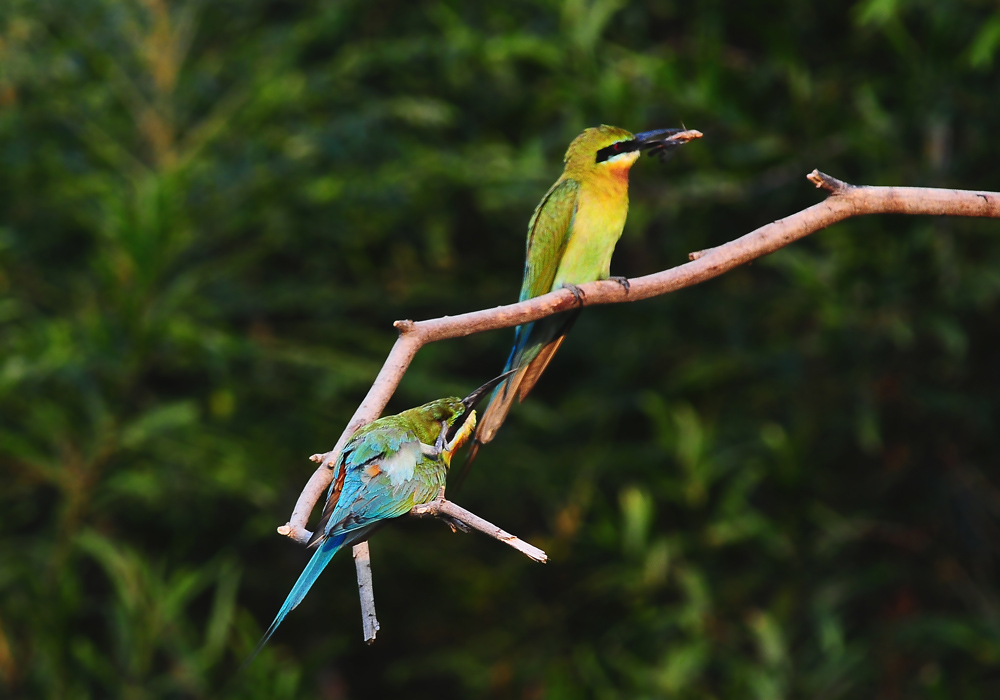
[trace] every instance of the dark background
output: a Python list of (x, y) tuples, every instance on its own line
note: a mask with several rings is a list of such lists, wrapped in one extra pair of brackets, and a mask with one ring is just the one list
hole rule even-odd
[[(367, 2), (8, 0), (0, 5), (0, 696), (16, 698), (760, 698), (987, 698), (1000, 696), (1000, 494), (997, 427), (1000, 337), (1000, 223), (988, 220), (878, 217), (850, 220), (714, 281), (651, 301), (587, 309), (537, 390), (484, 451), (456, 501), (550, 552), (543, 567), (480, 535), (453, 535), (438, 523), (407, 520), (381, 530), (371, 543), (381, 632), (374, 647), (362, 643), (352, 559), (340, 555), (243, 678), (231, 680), (305, 564), (308, 552), (275, 534), (313, 468), (307, 455), (331, 448), (394, 341), (393, 320), (461, 313), (515, 300), (520, 285), (526, 224), (535, 204), (560, 171), (564, 147), (584, 127), (605, 122), (635, 131), (684, 124), (705, 133), (664, 166), (645, 158), (632, 171), (631, 214), (611, 268), (615, 275), (645, 275), (822, 199), (803, 176), (815, 167), (852, 182), (1000, 190), (1000, 15), (992, 1), (702, 2), (599, 0)], [(389, 410), (472, 389), (502, 369), (511, 330), (440, 343), (421, 351)]]

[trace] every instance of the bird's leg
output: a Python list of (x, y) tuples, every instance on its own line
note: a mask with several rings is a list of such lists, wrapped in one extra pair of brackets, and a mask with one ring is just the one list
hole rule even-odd
[[(445, 464), (448, 465), (448, 456), (451, 452), (448, 441), (446, 443), (446, 438), (449, 427), (447, 421), (441, 421), (441, 431), (437, 439), (436, 446), (439, 450), (439, 453), (443, 453), (445, 456)], [(439, 500), (444, 500), (445, 496), (445, 484), (442, 484), (439, 490), (437, 498)], [(454, 526), (451, 526), (454, 532)]]
[(441, 421), (441, 430), (437, 439), (436, 439), (434, 447), (439, 453), (447, 450), (448, 445), (446, 438), (449, 426), (446, 421)]
[[(447, 421), (441, 421), (441, 430), (435, 444), (438, 454), (444, 454), (446, 458), (445, 463), (448, 464), (448, 457), (454, 448), (454, 444), (458, 436), (450, 442), (446, 442), (446, 438), (449, 427)], [(468, 531), (463, 524), (459, 523), (445, 516), (441, 518), (448, 525), (452, 532), (456, 532), (461, 528), (464, 532)], [(440, 487), (437, 495), (436, 500), (441, 501), (445, 501), (445, 493), (446, 485), (443, 483)]]
[(629, 279), (623, 276), (612, 276), (607, 279), (616, 282), (624, 288), (626, 295), (630, 292), (630, 284)]
[(562, 288), (569, 289), (575, 298), (579, 307), (581, 307), (584, 305), (584, 301), (585, 295), (581, 289), (577, 285), (566, 283), (562, 283)]
[(449, 427), (446, 421), (441, 421), (441, 430), (433, 445), (428, 445), (420, 442), (420, 447), (422, 454), (432, 459), (438, 459), (443, 454), (449, 454), (448, 443), (446, 439)]

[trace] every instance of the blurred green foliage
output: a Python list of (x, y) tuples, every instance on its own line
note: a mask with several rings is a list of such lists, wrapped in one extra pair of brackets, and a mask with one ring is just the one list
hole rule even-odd
[[(1000, 695), (1000, 479), (997, 475), (1000, 313), (1000, 231), (995, 221), (886, 217), (851, 220), (710, 283), (648, 302), (587, 310), (531, 400), (517, 409), (456, 500), (548, 550), (553, 561), (541, 567), (490, 540), (408, 520), (380, 531), (372, 547), (382, 631), (374, 648), (363, 646), (351, 560), (342, 556), (243, 677), (232, 678), (309, 556), (275, 534), (312, 469), (306, 455), (331, 447), (393, 342), (392, 320), (454, 314), (516, 299), (527, 218), (560, 170), (563, 148), (583, 127), (605, 122), (636, 130), (685, 124), (706, 133), (664, 167), (646, 159), (633, 170), (632, 213), (613, 265), (614, 274), (644, 275), (819, 200), (802, 176), (815, 167), (853, 182), (1000, 190), (1000, 17), (994, 2), (873, 0), (849, 3), (560, 0), (369, 2), (10, 0), (0, 5), (0, 696), (16, 698), (579, 698), (986, 698)], [(437, 344), (421, 352), (389, 410), (469, 390), (500, 370), (513, 334), (500, 332)]]

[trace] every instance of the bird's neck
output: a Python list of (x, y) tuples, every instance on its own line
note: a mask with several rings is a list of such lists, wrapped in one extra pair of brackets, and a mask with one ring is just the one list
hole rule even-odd
[(619, 194), (623, 191), (627, 192), (629, 179), (629, 172), (632, 164), (628, 161), (620, 163), (611, 163), (597, 167), (591, 166), (584, 168), (578, 168), (567, 167), (563, 177), (573, 179), (585, 186), (599, 192), (606, 192), (610, 195)]
[(609, 167), (589, 172), (586, 177), (580, 180), (583, 186), (585, 196), (614, 201), (627, 201), (629, 181), (629, 168), (626, 164), (617, 167), (613, 165)]

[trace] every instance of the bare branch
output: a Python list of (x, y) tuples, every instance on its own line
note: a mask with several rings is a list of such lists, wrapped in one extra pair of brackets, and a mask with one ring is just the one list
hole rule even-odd
[(770, 223), (726, 244), (690, 254), (691, 261), (667, 270), (629, 280), (628, 292), (619, 282), (606, 280), (578, 285), (584, 296), (579, 303), (570, 290), (563, 289), (522, 302), (463, 314), (422, 321), (401, 320), (394, 323), (400, 334), (371, 388), (333, 449), (311, 459), (322, 463), (303, 489), (288, 523), (279, 529), (280, 533), (304, 544), (312, 534), (305, 528), (309, 514), (332, 479), (332, 467), (335, 457), (357, 429), (380, 415), (416, 353), (428, 343), (522, 324), (577, 307), (647, 299), (701, 283), (847, 218), (860, 215), (886, 213), (1000, 218), (1000, 193), (929, 188), (854, 186), (815, 170), (807, 176), (810, 181), (831, 193), (826, 200), (783, 219)]
[(439, 498), (433, 501), (415, 506), (409, 514), (418, 517), (436, 517), (456, 521), (470, 528), (475, 529), (491, 537), (507, 544), (533, 560), (543, 563), (547, 562), (547, 556), (544, 551), (510, 534), (482, 518), (443, 498)]
[[(305, 528), (310, 513), (331, 481), (336, 456), (356, 430), (379, 416), (420, 348), (429, 343), (522, 324), (580, 306), (636, 301), (661, 295), (701, 283), (850, 217), (871, 214), (937, 215), (1000, 218), (1000, 193), (930, 188), (855, 186), (815, 170), (806, 177), (829, 194), (826, 200), (794, 214), (761, 227), (724, 245), (689, 254), (689, 262), (664, 271), (629, 280), (628, 288), (611, 279), (577, 286), (583, 297), (579, 301), (569, 289), (562, 289), (522, 302), (454, 316), (421, 321), (403, 320), (394, 322), (399, 336), (369, 391), (332, 450), (311, 458), (321, 464), (308, 481), (296, 503), (289, 522), (277, 529), (279, 533), (301, 543), (307, 542), (312, 534)], [(371, 619), (377, 629), (372, 600)], [(357, 574), (362, 581), (361, 563)], [(370, 566), (367, 572), (370, 593)]]
[(353, 546), (353, 556), (355, 561), (362, 612), (363, 629), (365, 642), (369, 644), (373, 643), (380, 627), (376, 616), (374, 599), (369, 547), (367, 540)]
[(841, 194), (854, 186), (814, 169), (810, 174), (806, 176), (808, 180), (814, 183), (818, 189), (825, 189), (832, 194)]

